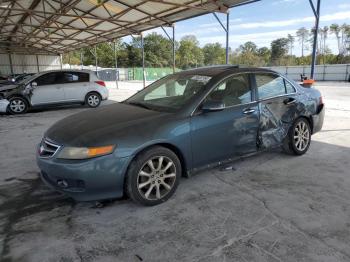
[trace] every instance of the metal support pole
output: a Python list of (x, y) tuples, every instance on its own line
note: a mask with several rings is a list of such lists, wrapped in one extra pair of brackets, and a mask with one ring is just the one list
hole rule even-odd
[(11, 53), (7, 54), (9, 55), (9, 59), (10, 67), (11, 74), (14, 74), (13, 66), (12, 62), (12, 58)]
[(60, 54), (60, 65), (61, 71), (63, 68), (63, 61), (62, 54)]
[(228, 56), (229, 52), (229, 12), (227, 12), (227, 16), (226, 27), (224, 25), (216, 14), (217, 13), (213, 13), (214, 16), (220, 24), (224, 30), (226, 34), (226, 64), (230, 63), (229, 62)]
[(141, 40), (142, 56), (142, 61), (143, 77), (143, 86), (145, 89), (146, 83), (145, 67), (145, 62), (144, 47), (144, 40), (142, 32), (141, 35)]
[[(40, 71), (39, 62), (38, 55), (36, 55), (37, 68), (38, 74)], [(24, 72), (23, 71), (23, 73), (24, 73)]]
[(97, 45), (95, 45), (95, 53), (94, 51), (95, 55), (95, 68), (97, 74), (98, 68), (98, 62), (97, 58), (98, 60), (97, 55)]
[(81, 49), (80, 54), (80, 58), (81, 62), (80, 60), (81, 64), (81, 71), (83, 68), (83, 53)]
[(317, 48), (317, 40), (319, 27), (320, 9), (320, 4), (321, 0), (317, 0), (317, 5), (316, 10), (312, 1), (314, 0), (309, 0), (310, 4), (315, 16), (315, 23), (313, 43), (312, 58), (311, 71), (310, 78), (313, 79), (314, 79), (314, 74), (316, 62)]
[(227, 17), (226, 32), (226, 64), (229, 64), (229, 12), (227, 12)]
[(114, 41), (114, 53), (115, 63), (115, 67), (116, 73), (115, 71), (116, 75), (116, 87), (118, 90), (118, 80), (119, 76), (118, 71), (117, 54), (117, 50), (116, 41)]
[(176, 64), (175, 49), (175, 24), (172, 25), (173, 39), (172, 43), (173, 53), (173, 73), (175, 73)]
[(168, 38), (172, 43), (172, 50), (173, 54), (172, 52), (173, 66), (173, 73), (175, 73), (175, 24), (172, 24), (172, 39), (170, 36), (164, 28), (163, 26), (160, 26), (161, 28), (164, 32)]

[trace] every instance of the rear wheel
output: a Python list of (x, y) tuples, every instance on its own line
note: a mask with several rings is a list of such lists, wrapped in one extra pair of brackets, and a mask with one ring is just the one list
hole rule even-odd
[(28, 109), (28, 103), (24, 98), (20, 97), (13, 97), (9, 99), (9, 103), (8, 108), (9, 113), (14, 114), (21, 114), (26, 113), (26, 112)]
[(101, 102), (102, 98), (101, 97), (98, 93), (94, 92), (87, 94), (86, 98), (85, 99), (85, 104), (92, 108), (95, 108), (99, 106)]
[(309, 122), (304, 118), (298, 118), (294, 123), (290, 130), (287, 138), (283, 146), (284, 151), (291, 154), (300, 155), (306, 153), (309, 148), (311, 141), (311, 130)]
[(129, 168), (126, 180), (126, 189), (127, 193), (132, 200), (140, 204), (150, 206), (159, 204), (169, 199), (174, 193), (178, 185), (181, 174), (181, 165), (179, 160), (175, 153), (168, 149), (163, 147), (153, 147), (143, 152), (134, 159)]

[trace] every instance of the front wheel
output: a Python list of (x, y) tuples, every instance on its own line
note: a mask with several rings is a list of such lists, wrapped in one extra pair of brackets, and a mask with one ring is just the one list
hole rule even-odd
[(302, 155), (306, 153), (309, 148), (311, 141), (311, 130), (309, 122), (304, 118), (300, 118), (296, 120), (291, 128), (287, 138), (283, 146), (283, 149), (288, 153), (294, 154), (297, 155)]
[(28, 103), (24, 98), (20, 97), (13, 97), (9, 99), (9, 103), (8, 108), (9, 113), (14, 114), (21, 114), (26, 113), (26, 112), (28, 109)]
[(88, 94), (87, 95), (85, 99), (85, 105), (86, 103), (89, 107), (94, 108), (98, 107), (100, 104), (102, 99), (100, 95), (97, 93), (93, 92)]
[(129, 197), (134, 201), (140, 204), (150, 206), (156, 205), (166, 201), (173, 195), (178, 185), (182, 170), (181, 169), (181, 164), (175, 153), (166, 148), (157, 146), (149, 149), (139, 154), (132, 162), (127, 173), (126, 182), (126, 190)]

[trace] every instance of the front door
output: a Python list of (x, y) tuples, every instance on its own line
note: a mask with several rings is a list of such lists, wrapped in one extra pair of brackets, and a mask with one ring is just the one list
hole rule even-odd
[(62, 73), (56, 72), (51, 72), (40, 76), (32, 81), (37, 83), (37, 85), (33, 91), (31, 98), (31, 104), (36, 105), (63, 102), (65, 99), (65, 95), (64, 91), (63, 86), (60, 82), (60, 74)]
[(228, 77), (216, 87), (212, 91), (204, 100), (222, 101), (226, 107), (221, 111), (203, 113), (199, 108), (192, 117), (191, 122), (191, 135), (193, 159), (193, 164), (194, 168), (199, 168), (211, 164), (226, 160), (234, 156), (256, 151), (257, 132), (259, 120), (258, 102), (252, 102), (252, 95), (249, 74), (239, 74)]

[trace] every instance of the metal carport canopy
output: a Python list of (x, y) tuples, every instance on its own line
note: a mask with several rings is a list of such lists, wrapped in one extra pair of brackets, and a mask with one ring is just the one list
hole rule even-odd
[(162, 26), (172, 26), (175, 22), (214, 12), (221, 12), (225, 13), (232, 7), (254, 2), (258, 0), (199, 0), (194, 1), (182, 0), (0, 0), (0, 51), (8, 53), (53, 53), (58, 54), (103, 42), (109, 41), (132, 34), (139, 34), (144, 31)]

